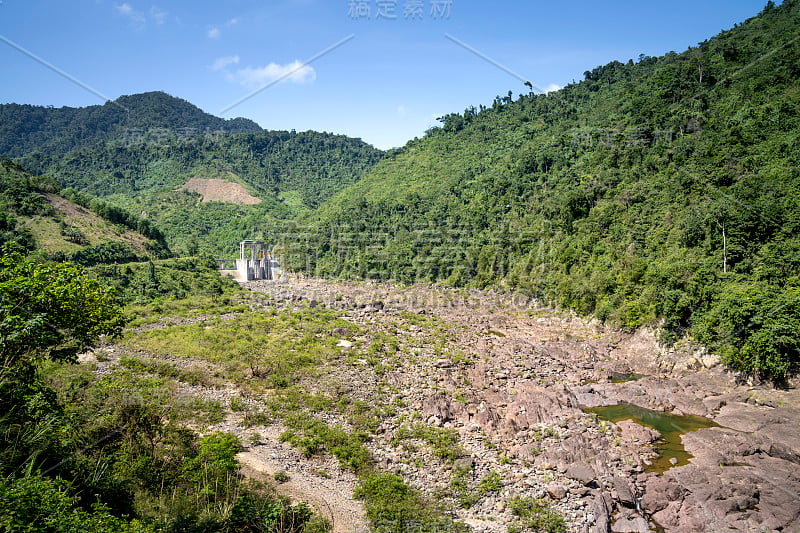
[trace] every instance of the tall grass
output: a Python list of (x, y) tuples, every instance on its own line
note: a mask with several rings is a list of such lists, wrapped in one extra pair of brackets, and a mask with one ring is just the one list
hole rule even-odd
[(342, 319), (333, 311), (317, 308), (293, 313), (248, 312), (230, 319), (216, 317), (193, 324), (181, 325), (130, 334), (123, 341), (128, 347), (156, 354), (198, 359), (224, 365), (229, 378), (241, 384), (257, 382), (261, 388), (284, 389), (306, 377), (315, 377), (324, 363), (341, 355), (341, 348), (337, 347), (337, 338), (329, 333), (337, 327), (347, 328), (352, 331), (359, 330), (357, 326)]

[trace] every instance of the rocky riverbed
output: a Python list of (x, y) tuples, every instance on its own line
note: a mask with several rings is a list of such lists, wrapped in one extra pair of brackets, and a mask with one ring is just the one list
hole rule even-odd
[[(564, 517), (569, 532), (647, 532), (800, 531), (800, 391), (744, 382), (725, 370), (714, 355), (687, 344), (669, 349), (658, 344), (650, 330), (627, 334), (572, 315), (544, 308), (520, 296), (426, 286), (398, 287), (387, 284), (348, 283), (292, 278), (285, 282), (251, 282), (245, 300), (255, 312), (326, 306), (339, 310), (358, 332), (335, 328), (328, 332), (342, 350), (339, 360), (329, 362), (319, 376), (305, 384), (311, 391), (344, 396), (382, 414), (366, 444), (383, 471), (395, 472), (476, 532), (506, 532), (520, 523), (512, 511), (515, 498), (537, 498)], [(176, 390), (181, 397), (199, 397), (229, 407), (235, 399), (241, 406), (236, 412), (227, 408), (223, 421), (198, 431), (226, 431), (239, 435), (246, 448), (239, 457), (246, 474), (274, 482), (275, 474), (286, 474), (276, 490), (297, 500), (305, 500), (332, 523), (334, 533), (354, 533), (368, 530), (363, 504), (352, 496), (358, 479), (329, 456), (306, 457), (279, 438), (284, 429), (275, 418), (265, 425), (244, 422), (244, 411), (259, 412), (268, 396), (226, 379), (224, 367), (174, 354), (131, 353), (125, 345), (104, 347), (102, 358), (85, 354), (100, 375), (118, 368), (120, 355), (153, 358), (205, 376), (204, 383), (177, 383)], [(679, 430), (644, 420), (663, 412), (682, 418)], [(138, 328), (144, 330), (207, 320), (200, 318), (168, 319)], [(598, 416), (604, 406), (619, 406), (635, 418)], [(326, 423), (349, 427), (350, 421), (338, 412), (321, 413)], [(679, 450), (670, 456), (658, 454), (663, 442), (658, 426)], [(393, 345), (392, 354), (369, 351), (383, 339)], [(453, 439), (446, 454), (429, 444), (436, 439)]]
[[(399, 288), (384, 284), (340, 283), (299, 278), (285, 284), (252, 282), (253, 299), (266, 306), (325, 305), (340, 309), (368, 332), (384, 330), (406, 311), (440, 319), (449, 332), (447, 351), (438, 353), (423, 342), (382, 372), (378, 381), (368, 366), (352, 374), (353, 394), (374, 399), (379, 380), (384, 402), (397, 407), (380, 425), (369, 445), (383, 468), (401, 473), (407, 481), (431, 496), (446, 494), (457, 469), (475, 481), (499, 473), (503, 488), (453, 512), (476, 531), (504, 531), (515, 519), (507, 505), (514, 495), (542, 497), (564, 516), (571, 531), (800, 531), (800, 394), (794, 387), (783, 390), (739, 381), (722, 367), (716, 357), (690, 345), (665, 349), (648, 329), (630, 335), (607, 328), (598, 323), (540, 307), (522, 297), (473, 291), (459, 291), (422, 286)], [(623, 402), (659, 411), (707, 417), (718, 425), (684, 434), (681, 442), (691, 457), (687, 465), (653, 469), (660, 437), (657, 431), (632, 421), (608, 422), (584, 409)], [(453, 465), (423, 449), (411, 449), (396, 435), (409, 419), (457, 432), (463, 455)], [(407, 324), (403, 336), (426, 335), (422, 328)], [(618, 376), (639, 378), (625, 381)]]

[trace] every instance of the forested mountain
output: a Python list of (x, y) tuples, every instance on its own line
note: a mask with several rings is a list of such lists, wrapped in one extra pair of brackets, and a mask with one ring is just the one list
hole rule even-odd
[(659, 324), (667, 342), (690, 332), (739, 371), (779, 379), (796, 368), (800, 358), (800, 51), (800, 0), (787, 0), (779, 7), (770, 2), (761, 14), (686, 51), (610, 64), (585, 72), (585, 79), (554, 93), (499, 97), (489, 106), (441, 117), (442, 126), (389, 155), (362, 179), (303, 220), (318, 227), (305, 242), (285, 241), (285, 257), (317, 274), (402, 280), (442, 280), (457, 285), (513, 287), (541, 300), (577, 310), (625, 328)]
[(257, 132), (262, 130), (255, 122), (241, 118), (226, 120), (208, 114), (186, 101), (158, 91), (118, 97), (104, 104), (80, 108), (63, 107), (57, 108), (31, 105), (9, 104), (0, 105), (0, 157), (18, 157), (31, 153), (58, 154), (115, 140), (169, 135), (191, 137), (212, 132)]
[[(223, 256), (234, 254), (240, 240), (262, 236), (262, 227), (269, 221), (290, 219), (303, 210), (313, 208), (336, 192), (355, 182), (382, 157), (383, 153), (360, 140), (327, 133), (265, 131), (256, 133), (203, 135), (191, 138), (172, 138), (142, 137), (133, 142), (123, 139), (92, 148), (84, 148), (64, 154), (34, 154), (18, 159), (25, 168), (54, 179), (62, 185), (80, 192), (103, 198), (132, 212), (144, 214), (163, 230), (170, 247), (179, 252), (193, 254), (200, 250)], [(240, 205), (217, 202), (205, 203), (200, 196), (180, 189), (190, 178), (219, 179), (243, 185), (263, 202), (258, 205)]]
[(19, 159), (31, 171), (54, 178), (64, 185), (99, 196), (119, 194), (133, 196), (145, 192), (155, 192), (178, 187), (191, 177), (214, 177), (218, 174), (232, 173), (261, 196), (276, 196), (283, 192), (295, 196), (306, 206), (313, 207), (344, 187), (355, 182), (362, 172), (376, 163), (383, 153), (358, 139), (327, 133), (309, 132), (264, 131), (231, 135), (217, 133), (190, 137), (181, 137), (165, 132), (165, 136), (142, 136), (135, 139), (123, 138), (95, 147), (79, 149), (65, 154), (33, 153)]
[[(291, 218), (306, 209), (313, 209), (336, 192), (355, 182), (384, 155), (363, 141), (329, 133), (261, 130), (255, 123), (244, 119), (224, 120), (205, 113), (183, 100), (157, 92), (121, 97), (100, 107), (52, 109), (14, 104), (0, 106), (0, 154), (12, 156), (27, 170), (52, 179), (77, 193), (104, 198), (112, 204), (145, 216), (163, 230), (170, 246), (180, 252), (194, 253), (201, 250), (220, 255), (233, 253), (240, 239), (258, 237), (265, 221)], [(199, 195), (179, 190), (190, 178), (219, 179), (246, 187), (262, 204), (249, 206), (217, 202), (205, 203)]]

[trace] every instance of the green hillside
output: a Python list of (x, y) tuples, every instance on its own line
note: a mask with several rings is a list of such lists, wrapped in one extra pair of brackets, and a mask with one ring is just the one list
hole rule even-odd
[(327, 133), (305, 132), (266, 131), (257, 133), (204, 135), (193, 138), (161, 137), (141, 137), (134, 142), (123, 137), (101, 146), (73, 151), (66, 154), (29, 154), (19, 159), (23, 166), (34, 172), (52, 177), (67, 186), (99, 196), (122, 195), (133, 196), (177, 188), (192, 177), (216, 177), (221, 173), (231, 173), (262, 197), (277, 197), (280, 193), (295, 192), (306, 206), (313, 207), (347, 185), (354, 183), (360, 174), (379, 160), (383, 153), (360, 140)]
[(554, 93), (499, 97), (490, 105), (441, 117), (442, 126), (390, 154), (361, 180), (302, 221), (318, 227), (307, 243), (284, 242), (285, 251), (297, 268), (309, 266), (315, 275), (446, 282), (456, 285), (512, 287), (543, 301), (574, 309), (628, 329), (657, 323), (668, 342), (690, 332), (741, 372), (780, 379), (800, 362), (800, 171), (800, 1), (788, 0), (776, 7), (771, 1), (761, 14), (685, 52), (613, 63), (585, 72), (585, 79)]
[(208, 114), (186, 101), (160, 92), (151, 92), (121, 97), (103, 104), (81, 108), (62, 107), (58, 108), (30, 105), (10, 104), (0, 105), (0, 156), (16, 157), (35, 152), (50, 154), (63, 153), (83, 147), (94, 146), (109, 141), (121, 139), (135, 139), (148, 136), (180, 135), (188, 137), (202, 135), (208, 132), (256, 132), (262, 130), (257, 124), (249, 120), (240, 118), (225, 120)]
[(10, 160), (0, 160), (0, 245), (6, 242), (13, 241), (30, 251), (36, 250), (41, 254), (60, 260), (68, 259), (84, 265), (93, 265), (101, 263), (120, 263), (162, 257), (168, 257), (171, 253), (159, 231), (147, 221), (99, 200), (76, 195), (70, 191), (62, 191), (59, 185), (52, 180), (32, 175)]
[[(131, 110), (124, 122), (112, 122), (122, 109), (114, 104), (69, 111), (71, 119), (60, 127), (51, 125), (60, 121), (54, 110), (30, 106), (7, 105), (0, 108), (0, 128), (7, 132), (0, 153), (18, 156), (16, 161), (35, 174), (46, 176), (79, 193), (106, 199), (111, 204), (136, 213), (143, 213), (163, 231), (170, 246), (180, 252), (195, 253), (199, 248), (215, 254), (228, 255), (236, 251), (239, 240), (260, 236), (264, 221), (288, 219), (305, 210), (314, 208), (335, 193), (356, 181), (384, 155), (359, 139), (319, 132), (254, 131), (243, 118), (228, 122), (208, 115), (184, 101), (159, 93), (146, 93), (116, 100)], [(251, 194), (262, 200), (261, 204), (249, 206), (217, 202), (205, 203), (195, 194), (179, 190), (190, 178), (221, 179), (244, 186)], [(40, 123), (43, 139), (28, 124), (35, 123), (32, 114), (48, 117)], [(93, 113), (100, 115), (102, 124), (92, 120)]]

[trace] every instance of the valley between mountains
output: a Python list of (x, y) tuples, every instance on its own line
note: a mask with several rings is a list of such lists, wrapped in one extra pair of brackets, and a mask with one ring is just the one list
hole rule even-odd
[[(608, 57), (603, 65), (587, 62), (563, 88), (546, 92), (508, 78), (492, 93), (457, 96), (483, 77), (480, 61), (453, 76), (438, 63), (430, 76), (404, 76), (430, 107), (438, 123), (399, 147), (385, 150), (343, 133), (295, 130), (315, 123), (337, 131), (400, 130), (400, 116), (382, 120), (364, 100), (375, 96), (390, 111), (386, 60), (379, 61), (380, 85), (363, 85), (361, 62), (343, 59), (367, 43), (334, 50), (346, 68), (321, 71), (318, 85), (267, 94), (293, 117), (288, 130), (265, 129), (248, 118), (219, 118), (158, 88), (181, 89), (149, 67), (156, 55), (114, 65), (147, 65), (155, 78), (135, 83), (147, 91), (74, 109), (57, 85), (24, 86), (24, 98), (48, 98), (44, 105), (0, 103), (0, 533), (471, 533), (800, 532), (800, 0), (769, 1), (758, 13), (692, 46), (702, 34), (673, 41), (678, 51)], [(538, 6), (531, 21), (500, 9), (524, 25), (513, 51), (520, 66), (541, 58)], [(277, 260), (286, 279), (239, 283), (220, 274), (236, 256), (241, 280), (268, 276), (263, 260)], [(492, 50), (482, 15), (472, 52)], [(221, 96), (212, 84), (189, 91), (207, 105)], [(348, 73), (342, 93), (329, 91), (327, 75)], [(60, 24), (57, 57), (65, 57), (62, 29), (91, 28), (91, 24)], [(603, 39), (601, 20), (590, 20), (586, 37)], [(27, 70), (10, 69), (10, 82), (27, 84)], [(320, 2), (282, 2), (317, 13)], [(80, 52), (85, 67), (112, 65)], [(441, 92), (429, 85), (441, 76), (453, 89)], [(157, 56), (185, 62), (167, 46)], [(2, 37), (17, 60), (23, 48)], [(685, 21), (706, 17), (692, 5)]]
[[(81, 357), (101, 374), (132, 366), (130, 360), (169, 364), (206, 378), (188, 383), (177, 378), (170, 390), (177, 399), (197, 397), (223, 405), (220, 420), (193, 426), (203, 434), (219, 430), (236, 434), (245, 445), (238, 458), (246, 475), (271, 482), (278, 493), (308, 503), (340, 533), (368, 530), (364, 500), (353, 497), (360, 480), (325, 444), (309, 447), (307, 422), (301, 431), (295, 420), (306, 417), (348, 432), (362, 432), (364, 445), (379, 471), (398, 474), (444, 515), (479, 532), (511, 531), (526, 525), (519, 503), (535, 501), (552, 521), (543, 521), (540, 531), (794, 531), (800, 528), (800, 393), (792, 387), (783, 390), (737, 381), (712, 354), (688, 345), (663, 348), (646, 329), (630, 335), (570, 314), (542, 307), (520, 295), (415, 285), (402, 287), (380, 283), (337, 282), (295, 277), (286, 283), (251, 282), (241, 300), (249, 313), (304, 318), (310, 313), (331, 312), (329, 325), (315, 330), (320, 341), (336, 347), (304, 374), (293, 376), (291, 388), (302, 400), (277, 400), (286, 389), (268, 383), (256, 361), (243, 373), (227, 362), (196, 359), (177, 350), (148, 350), (147, 334), (199, 325), (207, 330), (224, 320), (236, 320), (237, 311), (192, 318), (164, 319), (140, 326), (120, 342)], [(658, 461), (662, 434), (633, 420), (609, 421), (588, 409), (623, 403), (672, 414), (708, 417), (712, 426), (683, 434), (681, 440), (689, 461)]]

